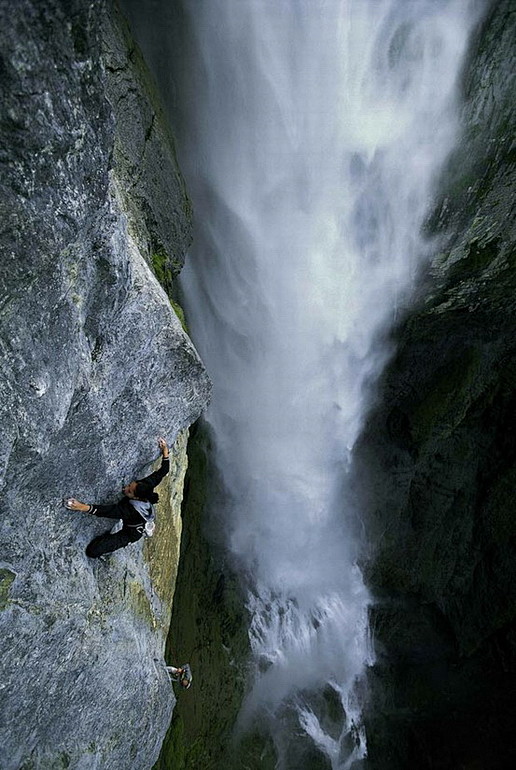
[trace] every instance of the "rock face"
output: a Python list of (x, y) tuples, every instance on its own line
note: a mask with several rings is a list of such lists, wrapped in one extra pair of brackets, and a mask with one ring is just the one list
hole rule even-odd
[(514, 726), (516, 679), (516, 529), (514, 510), (516, 471), (516, 314), (515, 227), (512, 209), (516, 185), (514, 158), (515, 53), (516, 15), (511, 1), (494, 2), (475, 40), (464, 77), (464, 135), (442, 182), (443, 197), (429, 224), (429, 231), (444, 238), (442, 250), (432, 265), (422, 292), (423, 300), (396, 332), (397, 353), (382, 382), (377, 403), (359, 447), (357, 477), (367, 515), (367, 534), (370, 545), (364, 559), (366, 577), (377, 598), (370, 622), (378, 660), (370, 673), (370, 703), (367, 717), (369, 765), (375, 770), (421, 768), (482, 768), (494, 770), (515, 766)]
[(164, 435), (178, 447), (173, 463), (175, 484), (162, 483), (161, 497), (180, 497), (185, 466), (185, 431), (206, 405), (210, 387), (204, 368), (150, 268), (155, 248), (178, 270), (190, 237), (189, 206), (175, 159), (171, 138), (162, 124), (153, 96), (145, 93), (147, 78), (136, 55), (124, 51), (125, 34), (110, 4), (72, 0), (19, 0), (16, 5), (0, 0), (2, 118), (1, 129), (0, 408), (3, 429), (0, 438), (0, 633), (2, 640), (0, 683), (0, 766), (5, 770), (20, 768), (148, 768), (154, 763), (170, 720), (174, 699), (162, 661), (170, 608), (170, 576), (160, 563), (169, 558), (178, 527), (162, 527), (162, 541), (143, 547), (141, 541), (97, 563), (84, 556), (84, 545), (111, 525), (106, 521), (64, 511), (62, 497), (72, 494), (86, 501), (106, 502), (117, 498), (122, 481), (143, 475), (157, 454), (156, 437)]
[(165, 265), (175, 276), (183, 266), (185, 252), (191, 242), (191, 207), (177, 163), (173, 137), (163, 112), (157, 91), (141, 55), (132, 38), (126, 22), (116, 6), (109, 4), (102, 20), (102, 36), (103, 58), (106, 70), (106, 94), (113, 109), (117, 127), (114, 146), (114, 161), (124, 210), (130, 214), (129, 230), (142, 250), (154, 257), (158, 255), (165, 259)]

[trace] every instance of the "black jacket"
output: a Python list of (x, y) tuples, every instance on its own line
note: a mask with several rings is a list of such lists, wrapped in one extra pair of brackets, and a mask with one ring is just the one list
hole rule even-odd
[[(100, 505), (94, 504), (90, 512), (95, 516), (113, 519), (122, 519), (123, 523), (123, 529), (133, 542), (137, 540), (143, 535), (143, 529), (146, 522), (130, 502), (130, 498), (124, 496), (119, 502), (108, 505)], [(157, 486), (165, 475), (169, 472), (170, 463), (169, 458), (163, 458), (160, 468), (148, 476), (143, 479), (138, 480), (138, 482), (144, 482), (148, 485), (153, 488)]]

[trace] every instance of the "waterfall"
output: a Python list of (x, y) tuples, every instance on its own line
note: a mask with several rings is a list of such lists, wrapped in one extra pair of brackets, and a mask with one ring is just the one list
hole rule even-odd
[[(243, 730), (259, 718), (273, 736), (281, 768), (291, 767), (292, 743), (301, 734), (328, 757), (332, 767), (343, 770), (366, 753), (355, 686), (369, 660), (366, 617), (369, 598), (357, 566), (357, 512), (347, 486), (353, 448), (370, 401), (370, 389), (390, 354), (381, 338), (395, 319), (399, 303), (406, 303), (430, 246), (420, 235), (437, 175), (457, 136), (457, 80), (478, 3), (466, 0), (183, 0), (182, 39), (176, 39), (176, 81), (170, 97), (178, 123), (180, 159), (196, 213), (195, 240), (181, 280), (192, 337), (214, 381), (213, 401), (206, 416), (213, 436), (214, 462), (224, 490), (212, 513), (214, 527), (221, 533), (247, 585), (255, 672), (240, 720)], [(339, 728), (329, 729), (317, 696), (329, 688), (342, 705)], [(163, 49), (158, 50), (154, 68), (164, 70)]]

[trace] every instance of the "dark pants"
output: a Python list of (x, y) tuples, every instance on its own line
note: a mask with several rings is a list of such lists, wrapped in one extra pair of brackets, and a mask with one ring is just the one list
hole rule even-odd
[(140, 535), (134, 530), (129, 530), (125, 528), (113, 534), (108, 532), (93, 539), (86, 548), (86, 555), (92, 558), (97, 558), (103, 555), (125, 547), (131, 543), (141, 539), (142, 535)]

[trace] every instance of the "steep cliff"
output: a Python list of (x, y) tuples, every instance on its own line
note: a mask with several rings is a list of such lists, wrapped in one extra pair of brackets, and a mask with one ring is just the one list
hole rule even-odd
[(515, 766), (514, 734), (516, 707), (516, 528), (514, 510), (516, 471), (516, 399), (516, 285), (513, 202), (516, 189), (514, 138), (516, 11), (511, 1), (494, 2), (475, 38), (464, 75), (463, 135), (441, 181), (442, 198), (428, 224), (429, 235), (441, 237), (441, 247), (421, 290), (421, 301), (394, 333), (397, 354), (387, 370), (358, 453), (357, 486), (361, 491), (369, 549), (364, 558), (365, 575), (378, 600), (371, 612), (371, 630), (378, 659), (369, 676), (371, 693), (367, 719), (371, 768), (482, 768), (494, 770)]
[[(18, 768), (149, 768), (157, 757), (175, 700), (162, 662), (178, 548), (180, 498), (185, 467), (185, 431), (206, 405), (210, 387), (204, 368), (150, 267), (156, 254), (172, 275), (180, 268), (190, 237), (190, 208), (175, 158), (174, 148), (142, 64), (111, 4), (78, 0), (20, 0), (14, 5), (0, 0), (2, 118), (1, 130), (0, 403), (3, 430), (0, 439), (0, 632), (2, 640), (0, 683), (0, 765), (3, 770)], [(100, 502), (116, 499), (122, 482), (144, 473), (155, 455), (157, 435), (165, 435), (175, 447), (170, 480), (162, 483), (158, 530), (151, 544), (138, 543), (97, 563), (86, 558), (83, 549), (93, 536), (109, 528), (109, 522), (66, 512), (60, 503), (66, 494)]]

